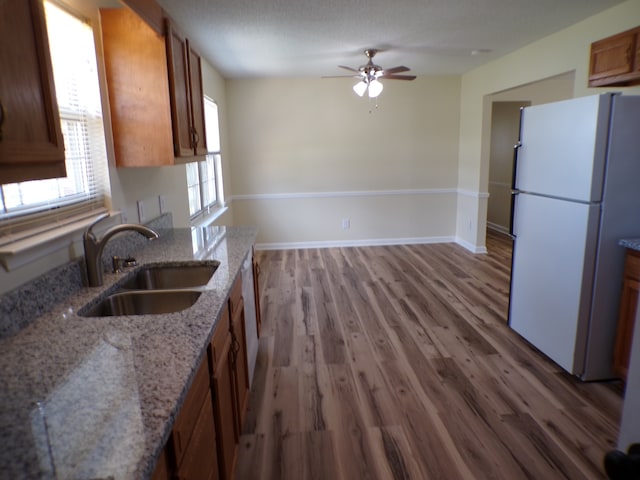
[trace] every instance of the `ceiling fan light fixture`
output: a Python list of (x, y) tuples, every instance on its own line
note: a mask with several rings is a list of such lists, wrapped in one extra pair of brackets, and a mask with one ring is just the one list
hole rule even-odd
[(374, 80), (369, 83), (368, 93), (370, 98), (375, 98), (380, 95), (383, 90), (383, 85), (380, 81), (376, 80)]
[(362, 97), (367, 89), (367, 83), (363, 80), (355, 84), (353, 87), (354, 92), (359, 96)]

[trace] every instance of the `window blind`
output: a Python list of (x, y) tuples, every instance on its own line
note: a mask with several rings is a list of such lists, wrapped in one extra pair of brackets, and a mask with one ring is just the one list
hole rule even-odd
[(45, 5), (46, 18), (58, 107), (64, 140), (67, 177), (0, 185), (0, 246), (93, 216), (105, 210), (105, 201), (109, 186), (105, 141), (95, 47), (92, 27), (88, 22), (47, 1)]

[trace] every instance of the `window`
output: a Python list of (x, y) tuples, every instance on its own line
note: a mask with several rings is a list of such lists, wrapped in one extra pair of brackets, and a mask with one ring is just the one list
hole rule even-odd
[(93, 32), (89, 24), (50, 2), (45, 2), (46, 19), (57, 99), (65, 147), (67, 177), (56, 179), (40, 180), (0, 185), (0, 244), (7, 244), (57, 226), (91, 216), (104, 209), (108, 185), (106, 151)]
[(220, 142), (218, 108), (216, 103), (206, 97), (204, 97), (206, 138), (209, 153), (204, 161), (187, 164), (187, 183), (190, 213), (192, 220), (198, 219), (223, 206), (224, 202), (222, 184)]

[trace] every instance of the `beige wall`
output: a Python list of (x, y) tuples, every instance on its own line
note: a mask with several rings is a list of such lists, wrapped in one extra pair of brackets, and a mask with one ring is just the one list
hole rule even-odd
[[(489, 63), (462, 76), (460, 137), (459, 141), (460, 155), (459, 159), (458, 186), (462, 191), (487, 192), (488, 186), (490, 130), (490, 104), (486, 97), (492, 94), (575, 70), (574, 96), (582, 96), (612, 89), (588, 89), (587, 82), (590, 44), (599, 39), (636, 26), (640, 17), (640, 0), (631, 0), (531, 44), (511, 54)], [(457, 235), (464, 242), (483, 247), (485, 239), (487, 201), (484, 195), (459, 197), (457, 216)], [(640, 94), (640, 87), (613, 89), (629, 93)]]
[[(423, 77), (411, 82), (387, 81), (378, 102), (356, 96), (351, 88), (353, 82), (347, 79), (326, 79), (304, 78), (228, 80), (229, 132), (233, 157), (231, 186), (234, 197), (235, 222), (257, 224), (260, 228), (258, 241), (263, 247), (322, 242), (383, 242), (408, 238), (427, 241), (442, 237), (453, 238), (456, 198), (459, 110), (459, 77)], [(350, 219), (350, 229), (342, 230), (342, 219)]]

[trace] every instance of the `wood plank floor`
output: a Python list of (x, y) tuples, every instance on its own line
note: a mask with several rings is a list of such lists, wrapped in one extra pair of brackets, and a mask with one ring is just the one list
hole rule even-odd
[(619, 383), (583, 383), (568, 375), (506, 326), (511, 248), (507, 239), (492, 233), (487, 240), (489, 255), (474, 255), (454, 244), (319, 249), (260, 252), (263, 327), (253, 387), (236, 469), (238, 479), (342, 479), (606, 479), (601, 463), (605, 453), (616, 446), (622, 399)]

